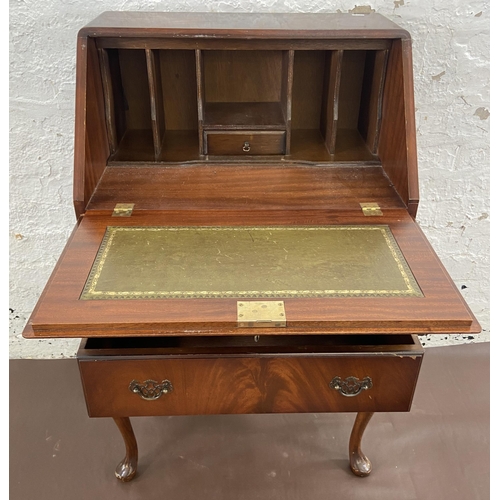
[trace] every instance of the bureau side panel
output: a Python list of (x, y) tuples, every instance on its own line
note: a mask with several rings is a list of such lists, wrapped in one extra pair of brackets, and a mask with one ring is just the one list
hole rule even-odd
[(98, 55), (94, 39), (79, 35), (77, 53), (75, 126), (74, 167), (74, 206), (77, 217), (83, 214), (99, 180), (103, 173), (110, 153), (105, 116), (103, 89)]
[(378, 153), (385, 172), (393, 184), (401, 198), (408, 208), (410, 214), (415, 218), (419, 199), (418, 184), (415, 116), (411, 46), (411, 41), (407, 39), (393, 41), (389, 56), (384, 90), (381, 128)]

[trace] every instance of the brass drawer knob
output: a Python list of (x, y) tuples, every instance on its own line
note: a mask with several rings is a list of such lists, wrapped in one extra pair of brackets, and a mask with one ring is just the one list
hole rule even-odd
[(342, 378), (337, 376), (333, 378), (329, 385), (332, 390), (336, 390), (344, 396), (349, 397), (353, 397), (359, 395), (363, 390), (367, 390), (372, 388), (373, 384), (371, 378), (367, 376), (362, 380), (352, 376), (348, 377), (343, 380)]
[(242, 151), (243, 150), (245, 152), (250, 152), (250, 143), (247, 141), (245, 141), (243, 145)]
[(172, 383), (168, 380), (164, 380), (159, 383), (156, 381), (148, 379), (141, 384), (136, 380), (132, 380), (129, 386), (129, 390), (134, 393), (139, 394), (142, 399), (150, 401), (158, 399), (164, 394), (169, 393), (173, 391), (173, 387)]

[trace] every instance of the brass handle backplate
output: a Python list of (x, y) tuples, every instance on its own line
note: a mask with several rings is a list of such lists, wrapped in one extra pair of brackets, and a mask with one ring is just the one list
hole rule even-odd
[(249, 152), (251, 148), (250, 149), (250, 144), (247, 140), (246, 142), (244, 142), (242, 150), (245, 152)]
[(372, 389), (373, 385), (371, 378), (368, 376), (361, 380), (355, 377), (351, 376), (348, 377), (343, 380), (341, 377), (336, 376), (330, 381), (329, 386), (332, 390), (336, 390), (344, 396), (349, 397), (353, 397), (358, 395), (364, 390)]
[(164, 380), (159, 383), (153, 380), (148, 379), (141, 384), (136, 380), (132, 380), (129, 385), (129, 389), (131, 392), (139, 394), (142, 399), (150, 401), (158, 399), (164, 394), (169, 393), (173, 391), (173, 387), (172, 383), (168, 380)]

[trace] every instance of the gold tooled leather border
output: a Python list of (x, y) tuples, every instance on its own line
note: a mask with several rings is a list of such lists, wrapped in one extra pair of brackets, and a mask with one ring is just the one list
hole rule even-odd
[[(80, 298), (81, 300), (118, 299), (164, 299), (213, 298), (322, 298), (347, 297), (424, 297), (422, 292), (388, 225), (344, 225), (322, 226), (216, 226), (108, 226), (105, 233)], [(260, 290), (236, 291), (227, 290), (214, 292), (215, 291), (185, 290), (160, 292), (156, 291), (100, 291), (96, 290), (100, 275), (105, 265), (115, 235), (121, 231), (179, 231), (192, 230), (201, 231), (205, 230), (216, 231), (230, 230), (239, 231), (269, 231), (312, 230), (372, 230), (381, 231), (406, 285), (406, 289), (394, 289), (360, 290), (354, 289), (332, 290), (274, 290), (270, 291)]]

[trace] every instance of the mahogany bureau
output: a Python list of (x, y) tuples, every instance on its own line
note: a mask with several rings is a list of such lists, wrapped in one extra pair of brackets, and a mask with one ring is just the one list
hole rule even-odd
[(417, 335), (436, 333), (479, 333), (480, 327), (415, 221), (419, 197), (410, 34), (378, 14), (214, 14), (105, 12), (79, 32), (77, 44), (74, 187), (76, 226), (24, 331), (25, 338), (83, 337), (77, 356), (89, 417), (113, 417), (124, 439), (127, 454), (115, 471), (121, 481), (133, 479), (137, 469), (138, 451), (129, 416), (325, 412), (357, 412), (349, 446), (350, 467), (359, 477), (371, 473), (371, 464), (360, 448), (362, 435), (374, 412), (409, 411), (424, 354)]

